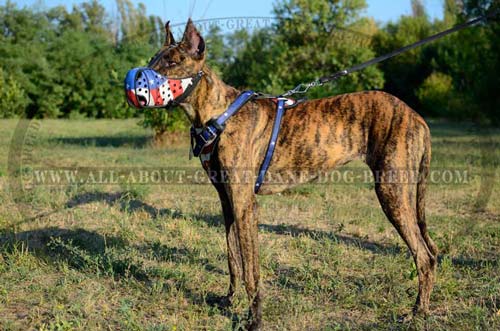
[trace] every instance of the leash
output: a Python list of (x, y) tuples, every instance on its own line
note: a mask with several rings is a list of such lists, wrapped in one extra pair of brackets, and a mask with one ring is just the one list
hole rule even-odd
[(282, 95), (284, 97), (296, 94), (304, 94), (311, 88), (324, 85), (326, 83), (334, 81), (340, 78), (363, 69), (369, 66), (380, 63), (401, 54), (446, 36), (477, 24), (483, 21), (494, 18), (500, 11), (499, 9), (489, 14), (480, 16), (469, 21), (421, 40), (412, 44), (405, 46), (387, 54), (378, 57), (344, 70), (339, 71), (331, 75), (322, 77), (314, 81), (307, 83), (302, 83)]

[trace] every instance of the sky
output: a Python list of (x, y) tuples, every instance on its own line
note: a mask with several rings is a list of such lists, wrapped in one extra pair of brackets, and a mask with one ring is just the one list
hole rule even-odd
[[(223, 0), (142, 0), (148, 10), (148, 14), (154, 14), (166, 20), (170, 20), (174, 23), (185, 22), (189, 16), (195, 20), (212, 18), (242, 16), (271, 16), (274, 1), (268, 0), (255, 0), (245, 1)], [(367, 0), (368, 6), (366, 14), (373, 17), (380, 22), (395, 21), (401, 15), (411, 13), (410, 0)], [(19, 7), (27, 6), (40, 5), (50, 7), (63, 4), (69, 6), (83, 2), (76, 0), (11, 0), (12, 2), (17, 3)], [(428, 12), (431, 18), (442, 17), (443, 0), (424, 0)], [(116, 12), (115, 0), (99, 0), (112, 14)], [(0, 4), (4, 4), (7, 0), (0, 0)]]

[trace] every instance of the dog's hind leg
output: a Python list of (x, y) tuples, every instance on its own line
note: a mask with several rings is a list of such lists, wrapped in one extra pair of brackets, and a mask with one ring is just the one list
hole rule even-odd
[[(414, 184), (388, 183), (380, 182), (376, 184), (376, 192), (384, 212), (395, 227), (409, 248), (413, 256), (418, 274), (419, 289), (415, 307), (413, 313), (427, 313), (429, 308), (430, 295), (435, 281), (435, 270), (437, 261), (435, 255), (428, 246), (426, 241), (417, 222), (417, 217), (415, 208), (411, 197), (414, 192)], [(382, 171), (380, 178), (384, 177), (385, 173)]]
[(424, 139), (424, 149), (422, 158), (420, 162), (419, 169), (417, 185), (416, 196), (416, 209), (418, 224), (421, 231), (423, 237), (430, 251), (431, 251), (435, 258), (437, 258), (438, 248), (431, 238), (427, 230), (427, 227), (425, 213), (425, 196), (427, 183), (427, 178), (429, 173), (431, 153), (430, 135), (431, 134), (427, 133)]
[(375, 176), (375, 189), (383, 210), (386, 215), (407, 245), (413, 257), (418, 274), (419, 288), (414, 313), (428, 313), (430, 297), (434, 285), (437, 260), (437, 248), (428, 235), (425, 222), (425, 182), (429, 170), (431, 153), (430, 146), (430, 131), (424, 121), (414, 112), (408, 109), (399, 102), (395, 102), (393, 110), (385, 110), (386, 118), (376, 121), (371, 132), (370, 144), (368, 149), (367, 162)]

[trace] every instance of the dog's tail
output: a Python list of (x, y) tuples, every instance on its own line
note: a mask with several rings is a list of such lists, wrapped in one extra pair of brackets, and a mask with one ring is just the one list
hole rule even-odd
[(435, 256), (436, 256), (438, 252), (438, 248), (428, 234), (425, 215), (425, 197), (427, 182), (427, 178), (429, 174), (431, 157), (431, 147), (430, 132), (427, 126), (425, 126), (424, 151), (420, 164), (419, 169), (418, 179), (417, 186), (417, 217), (418, 225), (420, 229), (422, 235), (427, 245), (430, 252)]

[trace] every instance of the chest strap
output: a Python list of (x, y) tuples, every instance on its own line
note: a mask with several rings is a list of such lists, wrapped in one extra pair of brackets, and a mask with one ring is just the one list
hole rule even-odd
[[(224, 130), (226, 121), (245, 105), (251, 99), (257, 95), (252, 91), (244, 91), (237, 98), (222, 115), (209, 121), (203, 128), (199, 128), (191, 127), (191, 142), (193, 155), (200, 158), (202, 165), (207, 172), (210, 172), (210, 167), (211, 157), (219, 137)], [(265, 157), (261, 165), (254, 188), (254, 192), (258, 193), (263, 182), (267, 171), (270, 165), (276, 145), (282, 119), (290, 99), (284, 98), (277, 98), (273, 100), (277, 105), (277, 111), (273, 127), (271, 136)]]
[(273, 156), (276, 145), (282, 119), (286, 106), (285, 106), (288, 99), (282, 98), (277, 98), (277, 108), (276, 117), (274, 122), (271, 136), (264, 160), (259, 171), (257, 179), (254, 188), (254, 192), (258, 193), (263, 182)]
[(197, 157), (201, 154), (206, 147), (213, 145), (225, 128), (226, 121), (239, 111), (247, 102), (255, 96), (255, 94), (252, 90), (242, 92), (223, 114), (209, 121), (200, 131), (191, 126), (191, 142), (193, 155)]

